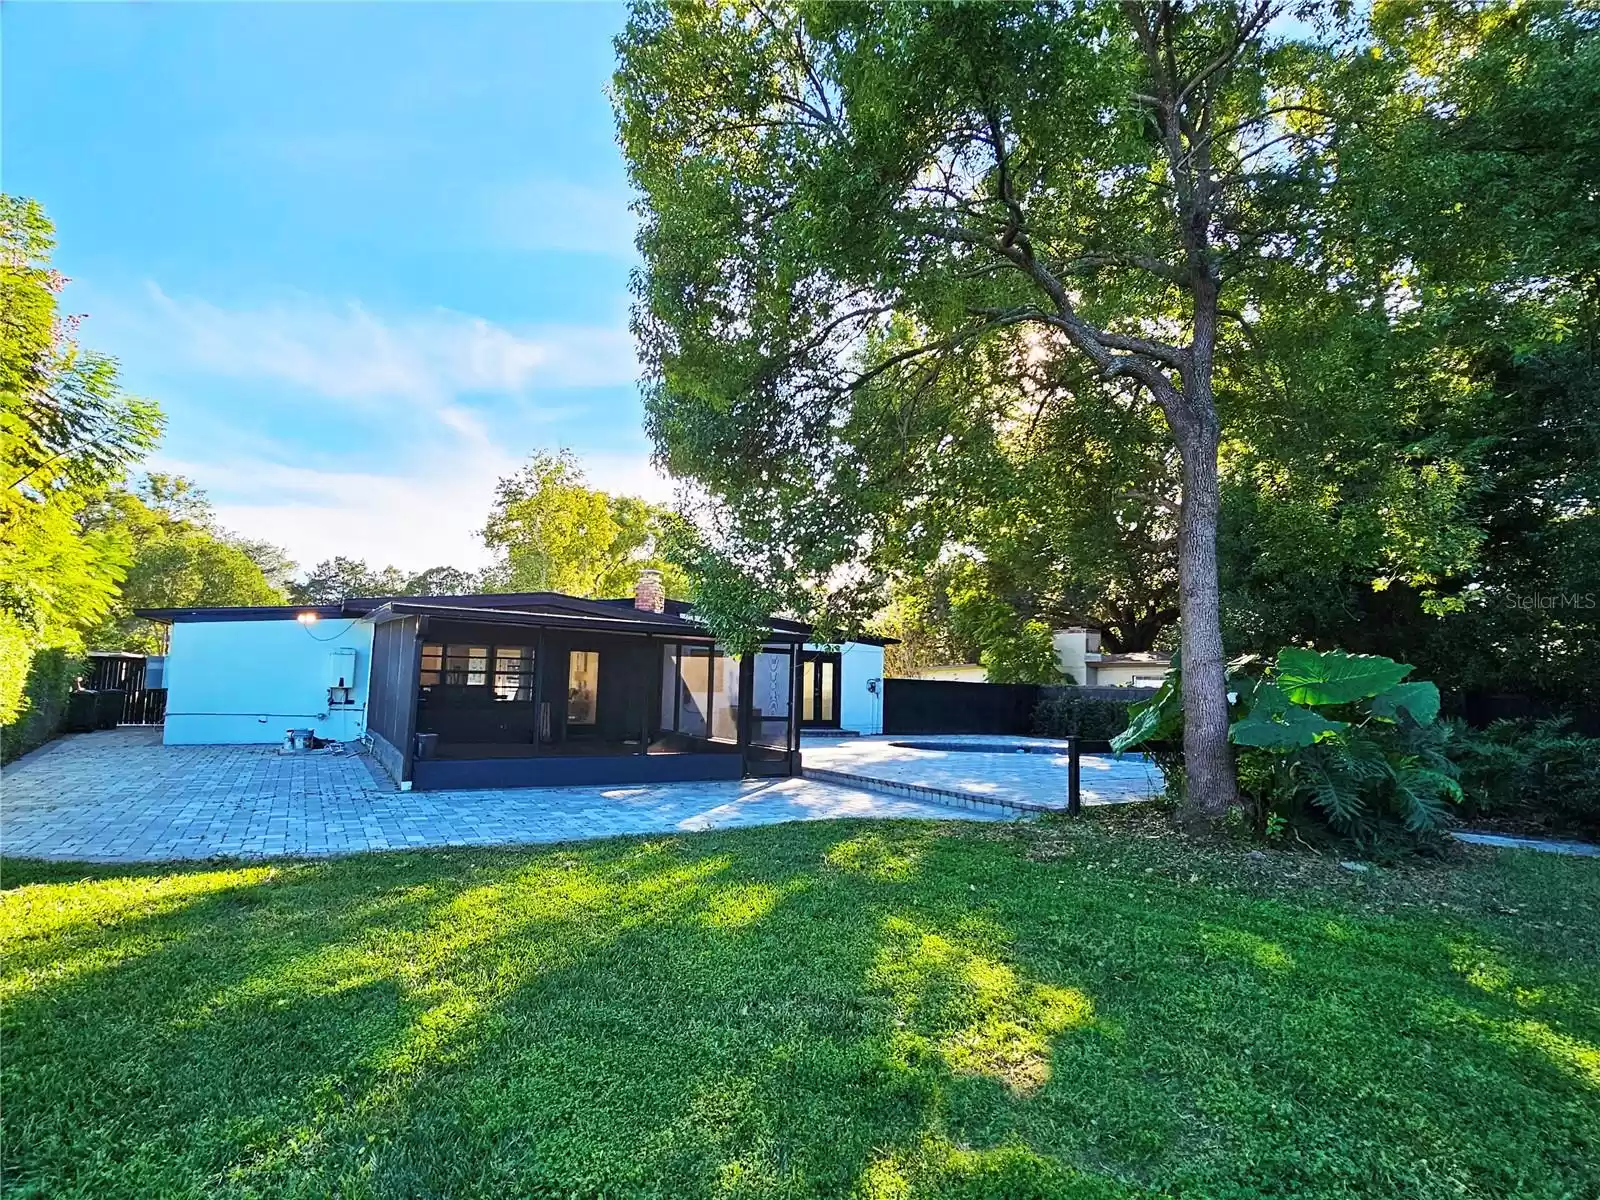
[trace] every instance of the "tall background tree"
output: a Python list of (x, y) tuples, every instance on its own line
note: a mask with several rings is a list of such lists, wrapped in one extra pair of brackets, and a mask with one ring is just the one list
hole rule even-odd
[(414, 573), (392, 566), (373, 568), (364, 560), (343, 556), (336, 556), (318, 563), (302, 577), (292, 580), (288, 589), (292, 602), (318, 604), (336, 603), (351, 597), (471, 595), (497, 590), (492, 572), (480, 572), (445, 566), (431, 567)]
[(49, 266), (55, 231), (41, 208), (32, 200), (0, 194), (0, 472), (0, 716), (0, 755), (11, 758), (52, 735), (87, 632), (110, 611), (129, 558), (118, 540), (81, 523), (82, 512), (155, 443), (162, 425), (158, 408), (121, 390), (115, 360), (82, 348), (77, 340), (77, 320), (60, 312), (58, 298), (67, 281)]
[(833, 7), (638, 3), (618, 49), (620, 136), (645, 201), (636, 331), (652, 371), (647, 420), (664, 463), (705, 490), (711, 535), (689, 544), (726, 581), (743, 571), (771, 601), (857, 619), (884, 601), (870, 580), (888, 578), (898, 594), (890, 613), (945, 644), (1007, 646), (1029, 622), (1095, 624), (1126, 649), (1177, 637), (1204, 679), (1184, 675), (1189, 797), (1211, 818), (1229, 798), (1221, 654), (1305, 642), (1400, 654), (1459, 690), (1494, 684), (1572, 691), (1596, 656), (1592, 364), (1595, 261), (1596, 15), (1575, 6), (1148, 4)]
[[(763, 6), (638, 3), (619, 45), (618, 104), (622, 142), (645, 202), (637, 330), (655, 381), (649, 425), (673, 472), (701, 481), (735, 515), (737, 559), (768, 538), (787, 561), (751, 562), (773, 578), (820, 586), (872, 545), (867, 522), (917, 491), (900, 466), (847, 453), (854, 423), (879, 418), (909, 429), (930, 389), (1001, 368), (1017, 422), (1036, 363), (1091, 373), (1094, 396), (1154, 413), (1175, 449), (1177, 552), (1191, 815), (1213, 820), (1234, 801), (1216, 548), (1220, 495), (1216, 374), (1231, 350), (1224, 312), (1246, 307), (1285, 250), (1279, 238), (1305, 226), (1329, 157), (1325, 114), (1282, 96), (1301, 49), (1266, 33), (1280, 5)], [(918, 448), (942, 470), (961, 471), (961, 431)]]
[(184, 477), (153, 473), (140, 478), (133, 487), (115, 487), (85, 509), (83, 525), (117, 544), (129, 563), (115, 600), (103, 619), (84, 636), (90, 648), (160, 653), (164, 646), (164, 629), (134, 615), (139, 608), (271, 605), (285, 603), (285, 593), (269, 581), (258, 559), (282, 569), (287, 560), (282, 551), (263, 543), (242, 543), (218, 527), (206, 494)]
[(665, 560), (657, 551), (670, 513), (635, 497), (613, 495), (590, 486), (575, 455), (565, 448), (554, 453), (536, 452), (522, 469), (498, 482), (495, 501), (481, 536), (499, 558), (493, 572), (498, 591), (553, 591), (581, 597), (615, 597), (631, 595), (642, 567), (660, 568), (668, 595), (678, 599), (687, 595), (687, 580), (681, 568)]

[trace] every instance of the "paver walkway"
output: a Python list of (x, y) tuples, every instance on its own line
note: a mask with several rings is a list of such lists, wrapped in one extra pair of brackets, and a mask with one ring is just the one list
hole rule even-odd
[(281, 756), (272, 746), (162, 746), (159, 730), (121, 729), (64, 737), (6, 768), (0, 778), (0, 852), (10, 856), (102, 861), (153, 861), (231, 856), (321, 855), (400, 848), (554, 842), (629, 834), (665, 833), (842, 817), (954, 819), (998, 819), (993, 815), (798, 778), (615, 787), (398, 792), (363, 755), (340, 751)]
[[(892, 735), (844, 738), (809, 734), (802, 739), (803, 769), (825, 773), (823, 778), (871, 780), (956, 794), (982, 802), (1062, 809), (1067, 805), (1068, 755), (1065, 741), (998, 735)], [(1080, 759), (1080, 794), (1085, 805), (1132, 802), (1159, 796), (1164, 788), (1160, 772), (1145, 756), (1131, 752), (1121, 757), (1105, 754), (1083, 754)], [(1003, 751), (928, 749), (933, 744), (1009, 748)], [(1020, 752), (1021, 747), (1056, 749), (1059, 753)]]
[(1523, 849), (1574, 856), (1600, 858), (1600, 845), (1588, 843), (1485, 833), (1469, 831), (1456, 831), (1453, 836), (1458, 840), (1469, 843), (1511, 849)]

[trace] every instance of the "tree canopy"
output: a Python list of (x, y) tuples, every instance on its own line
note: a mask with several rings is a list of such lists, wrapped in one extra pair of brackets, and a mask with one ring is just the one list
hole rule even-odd
[[(63, 687), (72, 656), (82, 649), (82, 633), (109, 612), (128, 561), (122, 545), (79, 521), (84, 508), (156, 442), (162, 424), (158, 408), (121, 390), (115, 361), (79, 346), (77, 318), (61, 313), (58, 299), (67, 281), (49, 265), (55, 232), (40, 206), (31, 200), (0, 194), (0, 402), (0, 625), (0, 727), (7, 727), (7, 756), (39, 739), (52, 714), (33, 711), (33, 728), (14, 728), (29, 712), (29, 695), (45, 696)], [(29, 678), (43, 674), (52, 677), (30, 689)]]
[(649, 566), (661, 570), (668, 595), (678, 599), (687, 596), (687, 581), (682, 569), (658, 554), (658, 541), (671, 514), (638, 498), (614, 495), (590, 486), (574, 454), (564, 449), (554, 453), (536, 452), (518, 472), (499, 480), (494, 504), (482, 534), (485, 543), (499, 555), (495, 591), (553, 591), (581, 597), (612, 597), (632, 595), (640, 570)]
[(129, 564), (111, 612), (85, 636), (90, 648), (160, 653), (164, 643), (163, 631), (133, 614), (138, 608), (271, 605), (285, 603), (285, 594), (268, 580), (251, 549), (262, 555), (262, 543), (247, 547), (220, 529), (204, 493), (185, 478), (152, 472), (130, 488), (115, 488), (89, 507), (85, 515), (85, 526), (118, 543)]
[[(1382, 650), (1404, 642), (1442, 663), (1453, 638), (1466, 637), (1485, 680), (1526, 649), (1569, 680), (1595, 645), (1592, 609), (1540, 614), (1518, 606), (1537, 584), (1581, 597), (1594, 577), (1592, 409), (1582, 383), (1594, 331), (1596, 18), (1565, 6), (1305, 5), (1256, 4), (762, 6), (637, 3), (619, 45), (618, 124), (645, 215), (635, 323), (649, 372), (648, 424), (663, 463), (708, 495), (715, 553), (800, 609), (832, 604), (864, 617), (885, 599), (869, 582), (886, 577), (911, 594), (944, 588), (919, 610), (953, 625), (963, 596), (1002, 642), (1031, 621), (1098, 624), (1115, 647), (1145, 647), (1176, 623), (1185, 659), (1186, 758), (1216, 760), (1222, 652), (1305, 640)], [(1220, 769), (1204, 784), (1210, 809), (1229, 791)], [(1199, 743), (1192, 687), (1210, 706)]]

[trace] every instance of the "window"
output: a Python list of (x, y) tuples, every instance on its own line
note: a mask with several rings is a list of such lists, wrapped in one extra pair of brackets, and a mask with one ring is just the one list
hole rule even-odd
[(739, 661), (721, 650), (702, 645), (679, 644), (663, 646), (660, 728), (667, 732), (676, 732), (692, 737), (731, 742), (738, 741), (741, 694)]
[(531, 702), (533, 698), (534, 680), (534, 653), (532, 647), (496, 647), (494, 657), (494, 692), (497, 700)]
[(591, 725), (596, 723), (598, 670), (598, 653), (593, 651), (570, 651), (569, 656), (569, 676), (567, 721), (569, 725)]
[[(421, 687), (446, 686), (488, 687), (490, 681), (491, 648), (425, 643), (422, 648), (419, 681)], [(509, 647), (494, 652), (494, 679), (496, 696), (504, 699), (532, 697), (532, 650), (527, 648)], [(512, 691), (513, 695), (502, 694), (502, 682)], [(525, 685), (525, 695), (515, 695)], [(518, 687), (509, 688), (514, 681)]]
[(444, 661), (444, 683), (448, 685), (465, 686), (486, 686), (488, 682), (489, 647), (446, 646)]

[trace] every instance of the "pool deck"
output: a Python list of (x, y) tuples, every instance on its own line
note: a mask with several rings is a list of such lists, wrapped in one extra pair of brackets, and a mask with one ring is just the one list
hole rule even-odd
[[(998, 735), (893, 735), (858, 737), (807, 734), (801, 744), (804, 775), (820, 781), (879, 790), (976, 809), (1030, 812), (1066, 810), (1067, 805), (1068, 743), (1059, 740)], [(1085, 806), (1145, 801), (1162, 794), (1160, 771), (1142, 754), (1123, 755), (1085, 754), (1080, 758), (1080, 792)], [(1015, 746), (1010, 752), (909, 747), (907, 742), (968, 746)], [(1055, 754), (1022, 751), (1055, 748)]]

